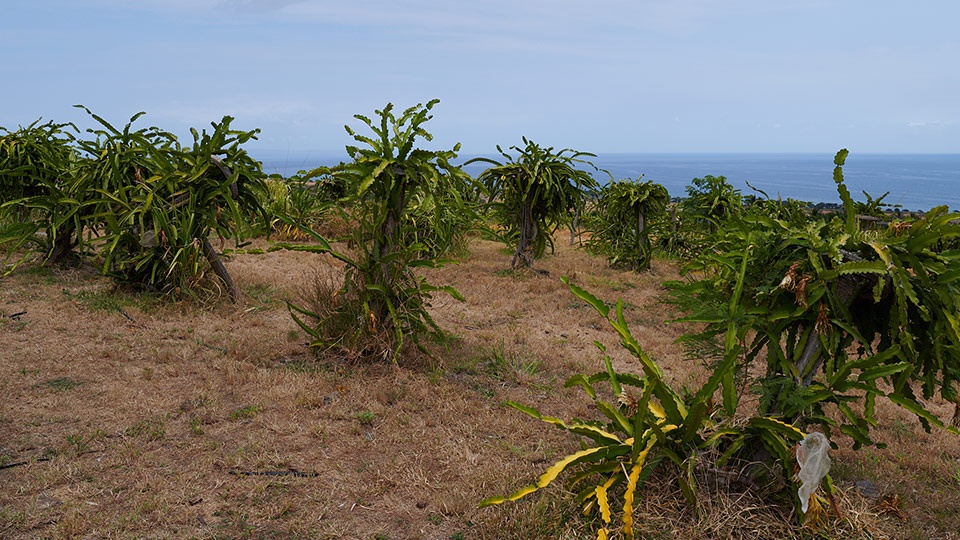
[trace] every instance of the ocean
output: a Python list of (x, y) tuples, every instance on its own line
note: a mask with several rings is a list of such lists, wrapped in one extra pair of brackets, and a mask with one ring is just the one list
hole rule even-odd
[[(683, 197), (693, 178), (701, 178), (707, 175), (723, 176), (745, 195), (762, 196), (746, 184), (763, 191), (771, 198), (791, 198), (814, 203), (840, 203), (833, 177), (833, 154), (753, 153), (749, 154), (699, 153), (619, 153), (615, 154), (599, 154), (591, 160), (596, 166), (609, 172), (614, 179), (635, 179), (652, 180), (665, 186), (672, 197)], [(844, 175), (847, 187), (855, 200), (866, 201), (864, 191), (875, 199), (888, 192), (882, 202), (908, 210), (927, 210), (938, 205), (947, 205), (953, 210), (960, 210), (960, 154), (859, 154), (851, 153), (846, 160)], [(323, 165), (334, 165), (345, 159), (345, 155), (299, 152), (264, 152), (261, 158), (265, 173), (288, 177), (301, 170)], [(475, 164), (464, 169), (475, 176), (487, 165)], [(611, 178), (605, 173), (595, 173), (595, 178), (603, 184)], [(461, 156), (464, 161), (473, 156)]]

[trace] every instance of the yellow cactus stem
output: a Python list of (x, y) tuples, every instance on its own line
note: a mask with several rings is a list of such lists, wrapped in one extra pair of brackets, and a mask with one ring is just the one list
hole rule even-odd
[(654, 436), (649, 439), (646, 446), (639, 454), (628, 477), (628, 481), (626, 491), (624, 495), (623, 516), (623, 529), (624, 535), (627, 540), (633, 540), (634, 536), (633, 523), (633, 506), (637, 484), (647, 457), (657, 442), (657, 437)]
[(624, 537), (628, 540), (634, 540), (634, 534), (633, 506), (636, 488), (640, 473), (643, 467), (643, 460), (639, 460), (634, 466), (628, 478), (628, 483), (626, 491), (624, 495), (623, 516), (623, 529)]
[(557, 462), (547, 469), (541, 476), (535, 488), (545, 488), (562, 472), (569, 466), (577, 462), (582, 459), (597, 453), (605, 451), (606, 447), (596, 447), (583, 450), (567, 456), (563, 459)]
[(661, 421), (666, 419), (666, 415), (664, 409), (660, 404), (655, 402), (651, 400), (652, 401), (648, 401), (648, 410)]
[(608, 532), (606, 528), (602, 528), (597, 531), (597, 540), (607, 540), (608, 538)]
[(609, 524), (611, 521), (611, 514), (608, 500), (607, 491), (616, 479), (616, 476), (612, 476), (603, 484), (597, 486), (595, 491), (596, 495), (596, 499), (601, 515), (603, 522)]
[(807, 511), (804, 515), (803, 520), (803, 526), (806, 527), (814, 528), (820, 525), (824, 520), (826, 514), (822, 505), (819, 496), (815, 493), (811, 493)]

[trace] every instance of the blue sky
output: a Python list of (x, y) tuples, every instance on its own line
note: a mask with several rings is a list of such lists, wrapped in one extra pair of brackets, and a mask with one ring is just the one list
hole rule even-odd
[(450, 0), (36, 0), (5, 2), (0, 19), (0, 44), (5, 76), (0, 88), (0, 126), (12, 128), (40, 119), (92, 125), (75, 104), (83, 104), (118, 126), (137, 112), (147, 111), (136, 126), (155, 125), (187, 137), (189, 126), (201, 128), (227, 114), (236, 117), (234, 127), (263, 130), (252, 150), (339, 152), (350, 141), (342, 127), (357, 113), (369, 115), (391, 101), (399, 108), (440, 98), (427, 129), (435, 135), (434, 146), (448, 148), (461, 141), (463, 154), (490, 153), (520, 143), (523, 135), (545, 145), (595, 152), (833, 152), (844, 146), (855, 152), (960, 152), (960, 1), (926, 0), (921, 2), (784, 0), (489, 0), (469, 2)]

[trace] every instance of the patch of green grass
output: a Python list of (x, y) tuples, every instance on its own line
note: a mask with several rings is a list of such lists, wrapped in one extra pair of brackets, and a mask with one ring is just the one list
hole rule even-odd
[(163, 419), (151, 419), (149, 420), (142, 420), (127, 428), (124, 432), (125, 435), (138, 438), (143, 437), (150, 441), (154, 441), (162, 439), (165, 435), (165, 425)]
[(256, 302), (266, 306), (278, 306), (282, 304), (277, 290), (270, 285), (266, 284), (255, 285), (244, 288), (244, 293), (251, 299)]
[(66, 436), (66, 441), (74, 450), (79, 455), (89, 449), (89, 444), (90, 439), (86, 438), (80, 433), (73, 433)]
[(179, 406), (179, 413), (188, 412), (192, 410), (204, 407), (210, 404), (211, 400), (206, 393), (200, 392), (195, 399), (184, 399)]
[(40, 279), (44, 283), (50, 285), (54, 284), (58, 282), (58, 278), (53, 272), (52, 268), (48, 266), (36, 265), (38, 266), (23, 267), (22, 269), (18, 269), (18, 274), (28, 276), (34, 276)]
[(116, 309), (119, 305), (113, 295), (102, 291), (82, 291), (72, 296), (86, 308), (91, 310), (108, 311)]
[(200, 416), (196, 415), (192, 415), (189, 420), (189, 425), (191, 434), (198, 436), (204, 434), (203, 425), (203, 420)]
[(615, 284), (609, 288), (615, 292), (624, 292), (636, 288), (635, 284), (628, 282), (622, 282)]
[(376, 414), (371, 411), (367, 410), (356, 414), (355, 417), (361, 425), (366, 426), (371, 426), (376, 418)]
[[(523, 270), (515, 270), (511, 268), (506, 268), (495, 271), (494, 274), (499, 277), (508, 277), (518, 281), (522, 281), (530, 277), (530, 273)], [(512, 250), (511, 253), (512, 256)]]
[(314, 375), (328, 371), (328, 368), (324, 365), (315, 361), (306, 361), (298, 360), (296, 361), (290, 361), (281, 363), (283, 367), (295, 373)]
[(542, 362), (531, 356), (520, 355), (506, 352), (502, 341), (497, 345), (488, 350), (486, 361), (484, 363), (487, 373), (503, 381), (508, 381), (520, 384), (525, 380), (536, 376), (541, 371)]
[(148, 311), (156, 306), (160, 298), (150, 293), (142, 292), (135, 294), (126, 293), (121, 290), (82, 290), (74, 294), (64, 288), (63, 294), (78, 302), (88, 310), (97, 311), (108, 311), (119, 310), (129, 307), (135, 307), (143, 311)]
[(238, 408), (232, 411), (228, 417), (228, 419), (232, 421), (247, 420), (255, 418), (262, 410), (259, 405), (250, 405)]
[(14, 530), (20, 529), (26, 523), (27, 517), (26, 513), (22, 510), (4, 507), (0, 507), (0, 523), (4, 523), (5, 527), (10, 527), (11, 532)]
[(478, 393), (478, 394), (485, 398), (490, 399), (496, 397), (496, 391), (490, 387), (484, 386), (480, 384), (476, 384), (471, 387)]
[(439, 385), (446, 375), (446, 371), (443, 367), (438, 365), (433, 367), (426, 372), (426, 377), (429, 383), (435, 386)]
[(481, 370), (480, 368), (481, 360), (475, 356), (470, 358), (464, 358), (457, 362), (451, 365), (449, 369), (452, 374), (478, 375)]
[(71, 390), (81, 385), (83, 383), (68, 377), (62, 377), (58, 378), (52, 379), (36, 385), (36, 387), (46, 387), (56, 392)]
[(18, 332), (22, 330), (28, 326), (28, 321), (5, 318), (0, 318), (0, 327), (6, 332)]

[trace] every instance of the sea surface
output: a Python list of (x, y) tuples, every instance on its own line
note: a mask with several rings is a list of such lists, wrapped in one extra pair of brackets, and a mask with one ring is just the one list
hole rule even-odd
[[(616, 154), (599, 154), (591, 160), (597, 167), (609, 172), (594, 172), (595, 179), (604, 184), (611, 178), (652, 180), (665, 186), (672, 197), (683, 197), (693, 178), (701, 178), (707, 175), (723, 176), (745, 195), (764, 196), (747, 185), (762, 191), (771, 198), (790, 198), (815, 203), (840, 203), (833, 177), (833, 154), (762, 153), (740, 154), (714, 153), (620, 153)], [(882, 202), (908, 210), (928, 210), (936, 206), (947, 205), (953, 210), (960, 210), (960, 154), (851, 154), (847, 158), (843, 171), (847, 187), (855, 200), (866, 201), (864, 191), (875, 199), (889, 192)], [(260, 156), (266, 173), (288, 177), (300, 171), (323, 165), (334, 165), (346, 159), (345, 155), (299, 152), (267, 152)], [(476, 176), (487, 165), (473, 164), (464, 170)], [(464, 161), (474, 156), (463, 156)]]

